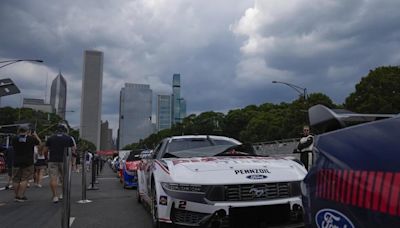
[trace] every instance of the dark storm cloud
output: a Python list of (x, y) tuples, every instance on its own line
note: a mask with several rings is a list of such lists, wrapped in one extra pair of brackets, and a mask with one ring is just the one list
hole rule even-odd
[[(0, 39), (0, 59), (29, 58), (39, 58), (45, 60), (44, 64), (21, 63), (0, 70), (0, 77), (12, 75), (25, 97), (43, 97), (47, 76), (50, 82), (61, 70), (68, 83), (68, 108), (76, 112), (66, 114), (75, 127), (79, 124), (83, 50), (96, 49), (104, 52), (104, 62), (102, 111), (104, 120), (108, 119), (114, 130), (118, 127), (119, 93), (125, 83), (135, 83), (150, 84), (154, 94), (171, 94), (172, 74), (181, 73), (182, 94), (187, 101), (188, 112), (221, 111), (269, 102), (292, 101), (298, 97), (297, 92), (283, 85), (271, 84), (272, 80), (286, 81), (307, 88), (309, 92), (323, 92), (339, 103), (354, 90), (354, 86), (369, 70), (381, 65), (397, 65), (400, 61), (398, 49), (400, 40), (399, 15), (400, 1), (370, 1), (290, 0), (280, 1), (254, 0), (238, 1), (233, 4), (231, 0), (206, 1), (163, 0), (71, 1), (8, 1), (0, 1), (0, 28), (2, 32)], [(18, 103), (19, 96), (2, 100), (3, 104)]]
[[(247, 59), (258, 59), (266, 70), (264, 76), (256, 78), (253, 84), (257, 86), (264, 79), (268, 81), (276, 80), (287, 81), (307, 88), (312, 91), (325, 93), (340, 104), (354, 89), (354, 85), (370, 70), (382, 65), (396, 65), (400, 61), (400, 57), (395, 50), (399, 47), (400, 15), (396, 12), (400, 5), (399, 1), (359, 1), (257, 1), (253, 8), (249, 9), (236, 26), (233, 31), (248, 38), (242, 47), (243, 62)], [(283, 71), (281, 76), (279, 71)]]

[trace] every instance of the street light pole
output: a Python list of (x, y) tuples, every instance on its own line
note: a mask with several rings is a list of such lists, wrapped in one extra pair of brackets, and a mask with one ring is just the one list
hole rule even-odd
[(19, 62), (33, 62), (42, 63), (43, 61), (44, 60), (36, 59), (18, 59), (14, 60), (10, 60), (0, 61), (0, 64), (4, 64), (0, 66), (0, 68), (2, 68), (9, 65)]
[[(304, 100), (304, 104), (305, 112), (307, 112), (308, 108), (308, 101), (307, 88), (304, 88), (290, 83), (278, 81), (272, 81), (272, 83), (278, 83), (286, 85), (290, 87), (296, 91), (302, 96)], [(307, 123), (308, 121), (307, 115), (306, 115), (305, 119)]]
[(272, 81), (272, 83), (278, 83), (286, 85), (290, 87), (296, 91), (303, 97), (304, 101), (306, 101), (308, 97), (307, 96), (307, 88), (304, 88), (290, 83), (278, 81)]

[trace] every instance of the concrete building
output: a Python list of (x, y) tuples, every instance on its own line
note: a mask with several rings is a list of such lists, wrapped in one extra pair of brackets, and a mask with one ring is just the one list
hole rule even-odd
[(95, 145), (98, 150), (100, 147), (100, 135), (102, 92), (103, 70), (103, 53), (99, 51), (87, 50), (84, 53), (83, 73), (82, 84), (81, 109), (80, 130), (80, 134), (82, 138), (91, 142)]
[(67, 85), (66, 81), (60, 72), (52, 82), (51, 87), (50, 99), (50, 103), (53, 108), (53, 109), (57, 115), (58, 115), (63, 119), (65, 119), (66, 110), (67, 90)]
[(42, 99), (28, 98), (24, 98), (22, 107), (25, 108), (30, 108), (34, 110), (39, 111), (50, 113), (54, 112), (53, 111), (52, 105), (48, 104), (45, 104), (44, 100)]
[(109, 129), (109, 125), (108, 121), (106, 121), (101, 123), (101, 129), (100, 150), (109, 150), (113, 149), (112, 131), (112, 129)]
[(171, 96), (169, 95), (158, 95), (157, 98), (157, 123), (157, 129), (158, 131), (171, 128), (172, 111), (171, 104)]
[(144, 139), (153, 133), (152, 126), (151, 115), (152, 117), (152, 91), (149, 85), (139, 84), (126, 83), (124, 88), (121, 89), (120, 94), (120, 104), (119, 127), (119, 149), (121, 149), (125, 146), (130, 144), (139, 142), (140, 139)]

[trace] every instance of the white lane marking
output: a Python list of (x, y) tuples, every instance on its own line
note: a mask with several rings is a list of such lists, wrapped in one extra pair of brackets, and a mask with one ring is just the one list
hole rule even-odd
[(75, 219), (75, 217), (70, 217), (70, 222), (69, 226), (71, 226)]

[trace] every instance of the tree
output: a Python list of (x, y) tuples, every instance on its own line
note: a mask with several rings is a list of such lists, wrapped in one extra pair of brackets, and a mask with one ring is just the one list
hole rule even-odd
[(345, 108), (358, 113), (400, 113), (400, 67), (386, 66), (388, 67), (379, 67), (374, 70), (371, 70), (367, 76), (362, 78), (360, 82), (355, 87), (355, 92), (351, 93), (346, 99)]

